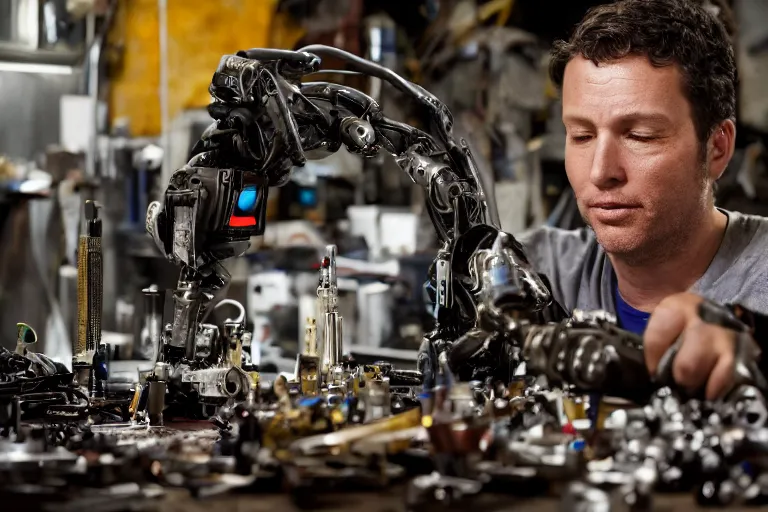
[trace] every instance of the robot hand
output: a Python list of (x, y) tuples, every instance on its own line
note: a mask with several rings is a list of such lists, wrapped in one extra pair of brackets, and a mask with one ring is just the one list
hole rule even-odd
[(530, 325), (522, 327), (520, 331), (523, 336), (523, 353), (529, 374), (546, 376), (550, 384), (556, 386), (565, 386), (582, 393), (605, 393), (643, 403), (651, 397), (655, 386), (645, 364), (641, 337), (618, 328), (612, 315), (601, 311), (588, 313), (576, 310), (572, 317), (561, 322), (542, 325)]
[[(545, 375), (552, 385), (570, 387), (579, 392), (609, 394), (642, 403), (650, 399), (658, 388), (668, 387), (682, 400), (703, 399), (703, 390), (693, 394), (677, 385), (672, 377), (671, 367), (680, 345), (673, 345), (663, 357), (656, 375), (650, 374), (645, 363), (641, 336), (619, 329), (613, 316), (601, 311), (588, 313), (576, 310), (572, 317), (559, 323), (539, 324), (522, 324), (517, 327), (517, 339), (522, 339), (523, 354), (529, 374)], [(740, 323), (724, 308), (706, 300), (701, 306), (699, 313), (703, 320), (732, 329), (738, 333), (735, 350), (732, 391), (723, 398), (723, 402), (737, 402), (745, 394), (766, 393), (766, 380), (759, 368), (755, 356), (755, 344), (745, 325)]]

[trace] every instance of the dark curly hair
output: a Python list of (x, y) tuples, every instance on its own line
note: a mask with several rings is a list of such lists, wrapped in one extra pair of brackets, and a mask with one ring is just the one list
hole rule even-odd
[(734, 53), (726, 26), (697, 2), (690, 0), (621, 0), (614, 3), (603, 5), (590, 9), (569, 40), (555, 42), (550, 63), (550, 77), (558, 89), (562, 87), (566, 65), (573, 58), (579, 55), (592, 61), (597, 65), (632, 55), (645, 55), (654, 66), (677, 65), (682, 73), (684, 93), (692, 106), (694, 124), (700, 141), (704, 143), (723, 120), (736, 118), (736, 70)]

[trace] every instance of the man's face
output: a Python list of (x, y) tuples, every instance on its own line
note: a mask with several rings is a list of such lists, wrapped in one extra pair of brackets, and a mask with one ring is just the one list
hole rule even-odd
[(597, 66), (588, 60), (578, 57), (571, 60), (566, 67), (562, 92), (563, 118), (567, 133), (565, 164), (568, 177), (575, 193), (581, 214), (596, 233), (598, 241), (608, 253), (639, 261), (682, 243), (692, 224), (698, 221), (709, 206), (711, 185), (694, 124), (690, 104), (683, 94), (681, 76), (677, 66), (653, 67), (645, 57), (629, 57)]

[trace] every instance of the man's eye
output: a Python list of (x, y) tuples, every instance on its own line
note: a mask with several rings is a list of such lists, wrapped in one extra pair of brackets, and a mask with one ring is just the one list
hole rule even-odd
[(592, 136), (588, 135), (573, 135), (570, 137), (573, 142), (581, 143), (579, 142), (586, 142), (590, 140)]
[(656, 139), (657, 137), (651, 135), (635, 133), (629, 133), (629, 138), (630, 138), (637, 141), (646, 142), (651, 141)]

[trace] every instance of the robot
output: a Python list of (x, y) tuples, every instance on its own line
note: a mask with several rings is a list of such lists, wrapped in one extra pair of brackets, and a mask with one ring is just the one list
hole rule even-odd
[[(430, 93), (389, 70), (341, 50), (315, 44), (297, 51), (253, 49), (222, 57), (209, 89), (213, 101), (208, 110), (214, 121), (194, 148), (189, 163), (173, 174), (162, 202), (152, 202), (147, 211), (146, 227), (158, 248), (181, 269), (177, 286), (173, 293), (174, 313), (160, 350), (163, 365), (207, 365), (207, 328), (201, 322), (229, 278), (221, 261), (244, 254), (251, 237), (263, 234), (269, 187), (279, 187), (289, 181), (291, 169), (311, 159), (323, 158), (342, 148), (367, 159), (382, 151), (390, 152), (412, 181), (425, 189), (427, 209), (442, 245), (429, 272), (429, 290), (436, 307), (437, 326), (424, 342), (432, 349), (423, 351), (419, 364), (427, 388), (433, 385), (439, 357), (444, 357), (453, 342), (476, 325), (478, 305), (486, 287), (472, 257), (479, 251), (492, 250), (503, 255), (504, 268), (495, 273), (507, 287), (495, 299), (509, 302), (528, 315), (546, 309), (552, 298), (544, 282), (531, 270), (519, 244), (509, 235), (496, 245), (500, 232), (496, 213), (491, 210), (471, 152), (464, 142), (452, 137), (452, 117), (446, 106)], [(423, 109), (433, 126), (429, 133), (386, 117), (374, 99), (345, 85), (301, 80), (320, 70), (321, 56), (344, 60), (352, 69), (389, 82)], [(155, 373), (174, 374), (163, 366)]]

